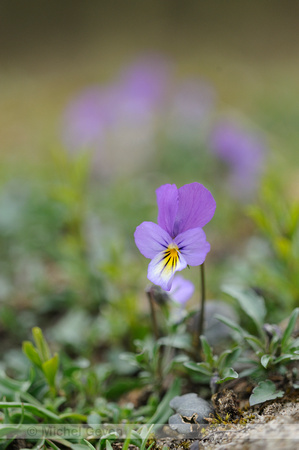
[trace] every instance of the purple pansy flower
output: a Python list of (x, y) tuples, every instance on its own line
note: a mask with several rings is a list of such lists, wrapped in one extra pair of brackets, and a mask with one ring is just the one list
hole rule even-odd
[(173, 280), (172, 286), (169, 292), (169, 294), (173, 301), (177, 303), (183, 307), (186, 303), (192, 296), (195, 290), (194, 285), (190, 280), (186, 280), (186, 279), (179, 275), (176, 275)]
[(187, 265), (194, 266), (201, 265), (210, 249), (210, 244), (206, 241), (206, 237), (202, 227), (208, 223), (214, 215), (216, 203), (211, 193), (201, 184), (195, 182), (178, 188), (174, 185), (166, 184), (157, 189), (158, 217), (158, 224), (151, 222), (144, 222), (136, 228), (134, 236), (137, 247), (144, 256), (151, 259), (148, 269), (148, 279), (166, 291), (170, 290), (175, 272), (183, 270)]
[(256, 186), (263, 167), (266, 147), (262, 136), (244, 129), (239, 125), (231, 120), (225, 120), (218, 123), (214, 128), (211, 135), (210, 143), (212, 151), (222, 160), (228, 165), (230, 171), (229, 175), (229, 179), (231, 190), (236, 196), (243, 197), (253, 192)]
[(98, 147), (102, 143), (106, 126), (111, 122), (112, 116), (110, 93), (109, 91), (96, 86), (84, 90), (70, 102), (64, 113), (63, 122), (63, 139), (66, 145), (71, 151), (76, 152), (88, 148)]

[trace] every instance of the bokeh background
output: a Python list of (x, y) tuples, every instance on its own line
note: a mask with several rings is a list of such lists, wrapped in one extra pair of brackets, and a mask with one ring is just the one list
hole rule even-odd
[[(1, 363), (14, 370), (22, 363), (19, 346), (35, 325), (42, 327), (48, 337), (64, 348), (70, 356), (90, 355), (96, 360), (117, 360), (117, 348), (131, 348), (133, 340), (149, 333), (148, 308), (145, 294), (147, 262), (139, 253), (133, 241), (134, 228), (144, 220), (156, 221), (155, 189), (163, 183), (183, 184), (198, 181), (209, 187), (217, 202), (217, 213), (206, 231), (212, 247), (207, 263), (208, 298), (221, 298), (221, 283), (236, 280), (255, 288), (265, 296), (272, 319), (277, 321), (299, 302), (298, 268), (299, 120), (299, 40), (298, 25), (299, 5), (297, 1), (180, 1), (176, 0), (150, 1), (4, 1), (0, 2), (0, 130), (1, 154), (0, 231), (1, 239), (0, 306)], [(187, 275), (198, 286), (197, 273), (191, 270)]]
[(80, 90), (90, 85), (107, 83), (119, 76), (120, 71), (145, 54), (156, 53), (169, 60), (174, 66), (175, 77), (200, 77), (213, 85), (216, 90), (219, 108), (237, 108), (271, 135), (273, 146), (281, 153), (290, 155), (298, 161), (296, 147), (298, 136), (298, 39), (298, 3), (294, 1), (212, 1), (208, 2), (198, 1), (124, 1), (101, 2), (91, 0), (87, 2), (73, 1), (30, 1), (25, 2), (2, 1), (0, 6), (1, 34), (1, 150), (2, 162), (25, 170), (22, 158), (26, 158), (26, 166), (43, 164), (50, 145), (57, 143), (60, 117), (68, 101)]

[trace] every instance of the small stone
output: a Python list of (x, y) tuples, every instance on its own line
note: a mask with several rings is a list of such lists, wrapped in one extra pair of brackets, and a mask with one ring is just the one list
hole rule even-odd
[(170, 407), (175, 410), (176, 414), (175, 414), (169, 418), (169, 423), (170, 427), (181, 434), (193, 435), (194, 433), (199, 434), (199, 424), (207, 423), (208, 422), (204, 419), (209, 417), (213, 412), (213, 408), (211, 404), (202, 398), (198, 397), (196, 393), (191, 393), (180, 396), (175, 396), (170, 402)]
[(199, 448), (199, 441), (197, 440), (195, 441), (190, 445), (189, 450), (199, 450), (200, 446)]

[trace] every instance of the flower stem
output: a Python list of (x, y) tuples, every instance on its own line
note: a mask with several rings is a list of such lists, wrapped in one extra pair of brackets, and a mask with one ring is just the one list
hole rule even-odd
[[(200, 353), (200, 337), (203, 333), (204, 331), (205, 307), (205, 282), (204, 265), (203, 263), (200, 267), (201, 290), (200, 303), (199, 307), (199, 311), (197, 315), (197, 322), (194, 323), (193, 340), (194, 354), (194, 358), (198, 358), (198, 353)], [(201, 355), (199, 355), (199, 356), (201, 360)]]
[(155, 304), (153, 296), (153, 293), (151, 288), (150, 288), (146, 290), (150, 306), (152, 323), (153, 331), (156, 341), (157, 340), (159, 339), (159, 335), (157, 321), (155, 308)]
[(205, 288), (205, 281), (204, 262), (200, 267), (201, 288), (201, 296), (200, 309), (198, 327), (198, 337), (199, 337), (203, 334), (204, 330), (205, 309), (205, 299), (206, 295)]

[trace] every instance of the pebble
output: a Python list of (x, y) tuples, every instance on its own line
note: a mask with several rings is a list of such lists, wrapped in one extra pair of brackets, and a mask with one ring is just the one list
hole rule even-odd
[(174, 430), (181, 434), (188, 434), (189, 438), (198, 433), (200, 428), (198, 425), (207, 423), (205, 418), (210, 416), (214, 412), (212, 405), (207, 401), (201, 398), (195, 393), (191, 393), (174, 397), (170, 402), (170, 406), (176, 413), (169, 418), (169, 426)]

